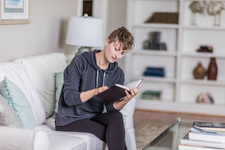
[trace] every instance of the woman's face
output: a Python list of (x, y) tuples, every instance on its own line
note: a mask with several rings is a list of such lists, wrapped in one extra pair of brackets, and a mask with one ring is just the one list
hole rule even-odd
[(115, 42), (113, 42), (109, 44), (109, 39), (107, 38), (105, 42), (105, 54), (106, 60), (110, 63), (112, 63), (122, 58), (123, 58), (124, 54), (125, 56), (126, 50), (123, 50), (121, 45), (118, 41), (118, 40)]

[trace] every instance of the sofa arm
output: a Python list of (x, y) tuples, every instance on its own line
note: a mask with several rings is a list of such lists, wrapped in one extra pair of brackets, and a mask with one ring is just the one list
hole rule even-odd
[(136, 149), (135, 133), (134, 127), (133, 122), (134, 124), (133, 119), (134, 112), (135, 110), (136, 100), (134, 97), (133, 99), (129, 101), (121, 111), (122, 115), (123, 113), (124, 121), (126, 136), (125, 140), (126, 142), (127, 148), (130, 150), (136, 150), (137, 148)]
[(50, 144), (48, 136), (46, 132), (42, 131), (29, 130), (25, 129), (17, 128), (6, 127), (0, 126), (0, 142), (1, 140), (0, 149), (3, 150), (48, 150), (50, 146)]

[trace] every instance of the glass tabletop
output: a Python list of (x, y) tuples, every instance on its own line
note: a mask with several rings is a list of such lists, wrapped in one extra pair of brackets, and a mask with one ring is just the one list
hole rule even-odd
[(177, 118), (177, 120), (165, 130), (158, 136), (152, 141), (148, 144), (142, 149), (140, 150), (178, 150), (179, 143), (181, 138), (183, 138), (187, 133), (193, 125), (193, 120), (182, 120), (181, 118)]

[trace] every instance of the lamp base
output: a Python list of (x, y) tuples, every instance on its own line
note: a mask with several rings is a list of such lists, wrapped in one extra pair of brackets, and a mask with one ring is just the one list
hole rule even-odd
[(89, 48), (87, 48), (81, 47), (80, 49), (79, 47), (77, 54), (76, 52), (75, 56), (78, 55), (82, 54), (84, 52), (89, 51)]

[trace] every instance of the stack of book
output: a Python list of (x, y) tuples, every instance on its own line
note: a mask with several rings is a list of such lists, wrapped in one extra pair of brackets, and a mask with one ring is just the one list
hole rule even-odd
[(144, 99), (155, 100), (159, 100), (161, 96), (161, 91), (144, 91), (142, 94), (141, 98)]
[(180, 141), (179, 146), (179, 150), (217, 150), (221, 149), (225, 150), (225, 123), (211, 122), (201, 122), (195, 121), (194, 123), (193, 121), (193, 126), (190, 130)]
[(164, 67), (146, 67), (146, 68), (143, 74), (145, 75), (143, 76), (147, 76), (160, 77), (165, 77), (165, 71)]
[(179, 22), (179, 13), (177, 12), (156, 12), (146, 20), (145, 23), (161, 23), (174, 24), (178, 24)]

